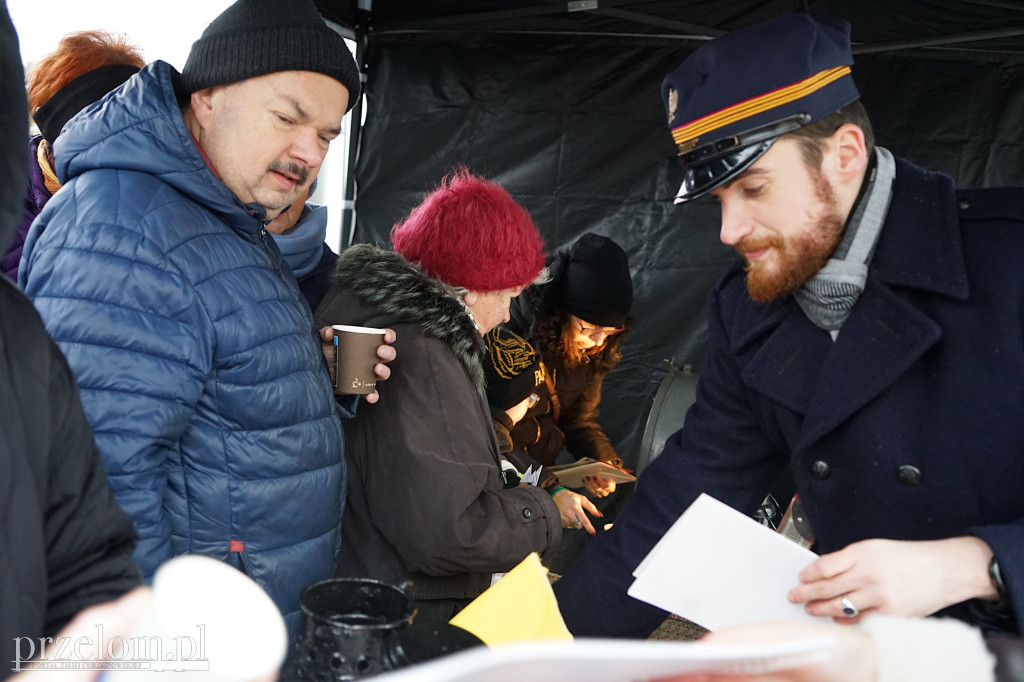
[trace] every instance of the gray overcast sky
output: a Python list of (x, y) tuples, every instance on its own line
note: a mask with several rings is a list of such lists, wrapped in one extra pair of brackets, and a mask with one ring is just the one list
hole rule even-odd
[(100, 29), (126, 34), (131, 42), (140, 48), (146, 61), (161, 59), (170, 63), (180, 70), (183, 66), (192, 42), (199, 37), (208, 24), (234, 0), (178, 0), (161, 6), (151, 0), (7, 0), (8, 9), (19, 36), (23, 63), (27, 64), (52, 51), (61, 37), (74, 31)]

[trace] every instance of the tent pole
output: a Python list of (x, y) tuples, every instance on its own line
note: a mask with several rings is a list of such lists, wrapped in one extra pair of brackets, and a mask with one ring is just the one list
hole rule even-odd
[(862, 45), (853, 45), (852, 50), (853, 54), (866, 54), (899, 50), (903, 49), (935, 47), (1019, 36), (1024, 35), (1024, 26), (1013, 27), (942, 36), (928, 37), (919, 39)]
[(364, 96), (367, 77), (367, 70), (365, 62), (366, 48), (372, 12), (372, 0), (358, 0), (358, 17), (354, 27), (356, 47), (355, 59), (360, 75), (360, 82), (363, 91), (351, 112), (349, 135), (349, 143), (341, 224), (342, 232), (340, 248), (344, 249), (354, 243), (356, 227), (355, 205), (356, 193), (356, 168), (360, 151)]

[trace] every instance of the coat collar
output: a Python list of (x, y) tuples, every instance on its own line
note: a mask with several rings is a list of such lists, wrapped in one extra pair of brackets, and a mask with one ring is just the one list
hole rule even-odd
[(960, 235), (955, 189), (951, 178), (917, 168), (898, 159), (893, 198), (869, 272), (866, 287), (835, 340), (808, 320), (793, 299), (758, 306), (743, 323), (746, 333), (734, 339), (733, 352), (739, 352), (759, 339), (763, 340), (743, 369), (744, 382), (768, 397), (806, 416), (798, 447), (806, 446), (826, 434), (886, 389), (942, 337), (942, 328), (914, 304), (903, 290), (909, 289), (965, 301), (969, 291)]
[(871, 274), (880, 282), (893, 287), (908, 287), (943, 295), (959, 300), (967, 300), (969, 289), (962, 248), (956, 190), (953, 179), (948, 176), (923, 170), (898, 158), (893, 199), (871, 267)]
[(401, 255), (370, 244), (356, 244), (344, 250), (337, 261), (334, 279), (353, 292), (365, 303), (404, 322), (414, 324), (446, 345), (458, 358), (480, 394), (484, 396), (485, 386), (482, 359), (485, 345), (461, 299), (459, 290), (429, 275), (421, 268), (406, 261)]

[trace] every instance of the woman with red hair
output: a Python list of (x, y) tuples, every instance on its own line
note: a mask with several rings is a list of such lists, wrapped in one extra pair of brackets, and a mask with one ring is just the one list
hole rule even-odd
[(543, 241), (526, 211), (499, 186), (461, 169), (425, 198), (391, 233), (393, 251), (366, 244), (350, 246), (339, 255), (334, 285), (315, 312), (318, 325), (346, 324), (395, 329), (397, 354), (390, 381), (379, 386), (380, 402), (360, 406), (357, 416), (345, 425), (348, 495), (342, 521), (342, 544), (338, 575), (348, 577), (365, 577), (400, 584), (408, 582), (421, 620), (446, 621), (491, 584), (492, 574), (507, 572), (533, 551), (544, 557), (557, 548), (561, 535), (561, 515), (548, 493), (535, 486), (504, 487), (498, 447), (485, 394), (483, 334), (509, 319), (509, 303), (544, 270)]
[(24, 241), (31, 223), (61, 185), (54, 171), (53, 147), (65, 124), (84, 108), (119, 86), (144, 66), (145, 62), (137, 48), (129, 44), (124, 36), (117, 36), (104, 31), (84, 31), (65, 35), (54, 51), (37, 62), (27, 76), (28, 110), (41, 133), (29, 136), (30, 183), (26, 195), (22, 219), (14, 240), (0, 262), (3, 273), (16, 281)]

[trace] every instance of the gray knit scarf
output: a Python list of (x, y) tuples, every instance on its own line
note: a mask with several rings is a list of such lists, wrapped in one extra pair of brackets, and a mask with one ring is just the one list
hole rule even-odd
[(842, 239), (825, 266), (795, 292), (795, 298), (808, 319), (818, 327), (830, 332), (835, 338), (865, 286), (869, 264), (879, 237), (890, 203), (895, 170), (894, 156), (885, 148), (875, 147), (875, 165), (866, 181), (867, 185), (848, 222)]

